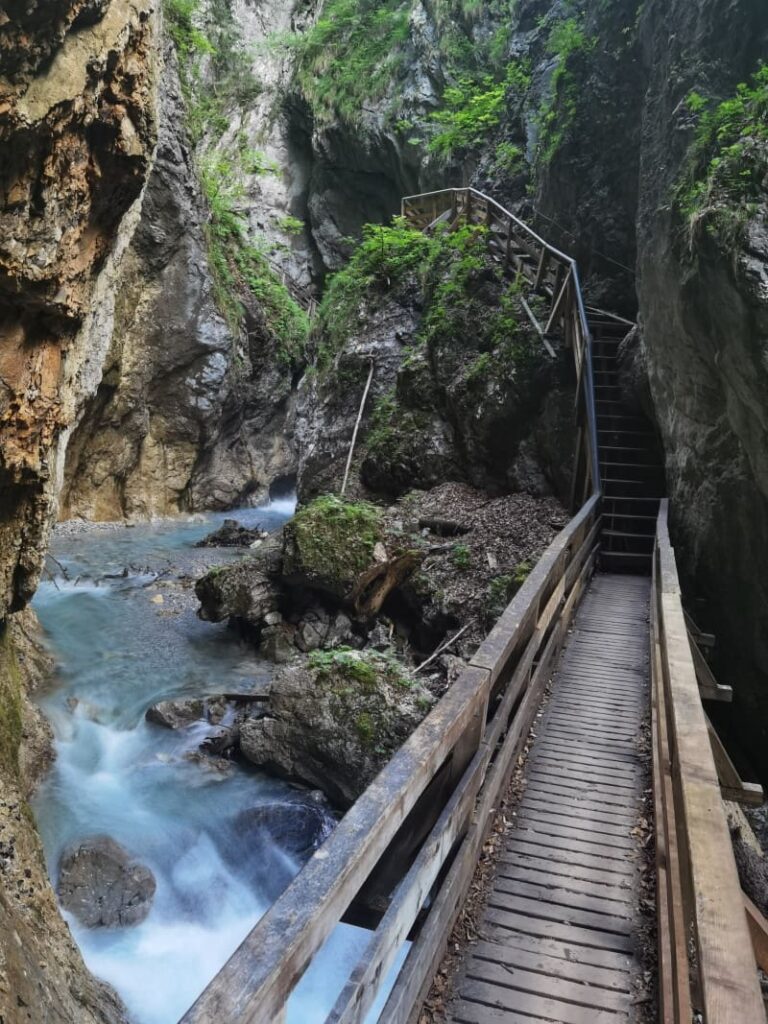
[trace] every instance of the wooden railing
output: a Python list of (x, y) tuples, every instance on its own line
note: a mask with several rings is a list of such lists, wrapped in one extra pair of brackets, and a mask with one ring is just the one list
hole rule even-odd
[[(590, 333), (576, 262), (544, 240), (526, 224), (492, 199), (472, 188), (457, 188), (403, 198), (402, 215), (413, 226), (423, 230), (437, 230), (441, 224), (451, 229), (464, 223), (486, 226), (489, 232), (489, 246), (503, 268), (513, 273), (528, 286), (529, 295), (521, 295), (522, 305), (545, 346), (552, 352), (550, 341), (556, 338), (573, 351), (576, 371), (576, 387), (575, 391), (577, 435), (571, 504), (574, 512), (593, 494), (600, 491), (599, 466)], [(532, 308), (532, 296), (538, 296), (543, 303), (544, 313)]]
[[(379, 863), (393, 858), (404, 864), (387, 909), (328, 1019), (336, 1024), (361, 1022), (384, 982), (390, 967), (409, 934), (414, 942), (380, 1019), (390, 1024), (405, 1022), (426, 991), (470, 882), (482, 845), (532, 722), (580, 596), (595, 564), (599, 527), (599, 497), (594, 495), (554, 540), (457, 681), (375, 779), (182, 1020), (186, 1024), (233, 1022), (269, 1024), (282, 1020), (289, 996), (314, 956), (347, 911)], [(403, 856), (403, 838), (426, 819), (429, 823), (427, 839)], [(412, 933), (418, 917), (426, 914), (415, 937)]]
[(668, 531), (668, 502), (664, 500), (659, 514), (654, 556), (651, 625), (654, 797), (656, 826), (658, 946), (660, 1024), (686, 1024), (695, 1019), (707, 1024), (765, 1024), (765, 1016), (748, 925), (718, 778), (687, 633), (674, 554)]

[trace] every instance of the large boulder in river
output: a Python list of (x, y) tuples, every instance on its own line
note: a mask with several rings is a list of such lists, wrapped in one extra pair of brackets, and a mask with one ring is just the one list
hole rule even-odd
[(198, 616), (205, 621), (219, 622), (234, 618), (258, 628), (267, 617), (275, 613), (279, 607), (280, 589), (278, 579), (282, 557), (282, 540), (280, 534), (275, 534), (264, 542), (249, 558), (234, 565), (216, 567), (198, 581), (194, 589), (201, 605)]
[(283, 777), (320, 789), (335, 803), (343, 807), (351, 805), (427, 713), (434, 699), (391, 655), (373, 651), (359, 651), (344, 647), (331, 651), (312, 652), (306, 665), (285, 667), (277, 672), (272, 685), (267, 716), (245, 717), (240, 726), (240, 749), (247, 759)]
[(150, 911), (156, 888), (155, 878), (149, 869), (135, 860), (129, 852), (108, 836), (88, 837), (66, 848), (60, 859), (57, 891), (62, 907), (74, 915), (85, 927), (123, 927), (138, 924), (146, 918)]

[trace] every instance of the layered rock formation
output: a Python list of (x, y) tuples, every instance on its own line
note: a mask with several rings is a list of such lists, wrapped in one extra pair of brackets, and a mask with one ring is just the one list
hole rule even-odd
[(67, 439), (83, 405), (98, 385), (114, 317), (114, 282), (118, 264), (138, 217), (138, 201), (154, 146), (152, 0), (137, 0), (131, 3), (39, 3), (19, 22), (7, 19), (1, 28), (5, 56), (0, 81), (0, 141), (5, 155), (0, 172), (3, 205), (0, 214), (0, 300), (3, 310), (0, 331), (0, 428), (3, 434), (0, 470), (0, 614), (21, 607), (33, 592), (50, 522)]

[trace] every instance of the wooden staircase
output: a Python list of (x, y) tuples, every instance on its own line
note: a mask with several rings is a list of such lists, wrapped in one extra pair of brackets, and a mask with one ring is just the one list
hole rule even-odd
[(618, 360), (619, 346), (632, 324), (604, 313), (588, 310), (587, 314), (592, 340), (592, 356), (600, 480), (603, 493), (602, 512), (602, 539), (600, 566), (606, 572), (650, 575), (659, 501), (666, 494), (663, 460), (660, 444), (651, 424), (640, 409), (627, 400), (620, 383)]

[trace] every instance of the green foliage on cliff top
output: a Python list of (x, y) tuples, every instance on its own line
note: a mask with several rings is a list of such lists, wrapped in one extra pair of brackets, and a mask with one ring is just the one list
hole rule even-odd
[(292, 37), (298, 56), (297, 80), (320, 120), (339, 118), (355, 121), (367, 103), (376, 101), (385, 94), (400, 65), (400, 49), (408, 39), (410, 4), (399, 0), (327, 0), (319, 20), (305, 34)]
[(177, 52), (190, 136), (198, 148), (197, 167), (203, 193), (211, 212), (204, 230), (217, 304), (237, 337), (245, 316), (242, 298), (247, 291), (257, 300), (263, 310), (265, 322), (276, 338), (278, 358), (285, 367), (301, 364), (310, 327), (307, 317), (270, 265), (267, 249), (247, 237), (245, 215), (238, 205), (244, 197), (243, 177), (271, 172), (261, 153), (249, 147), (241, 134), (224, 150), (218, 141), (229, 126), (233, 110), (248, 109), (262, 87), (251, 70), (251, 56), (243, 46), (239, 27), (234, 18), (228, 0), (211, 0), (204, 7), (199, 0), (163, 0), (166, 23)]
[[(303, 33), (296, 33), (279, 41), (290, 46), (297, 55), (296, 81), (312, 107), (315, 119), (320, 122), (343, 121), (355, 124), (375, 105), (382, 108), (392, 126), (398, 122), (404, 131), (413, 126), (410, 120), (400, 118), (404, 103), (402, 86), (419, 57), (434, 65), (434, 53), (420, 53), (426, 47), (437, 46), (441, 69), (448, 83), (458, 82), (463, 75), (470, 75), (479, 83), (483, 75), (495, 71), (503, 59), (509, 31), (511, 0), (435, 0), (430, 6), (430, 15), (437, 28), (435, 41), (422, 39), (420, 27), (414, 28), (423, 12), (412, 0), (325, 0), (320, 18)], [(482, 34), (475, 38), (471, 29), (481, 16), (501, 22), (499, 29), (488, 37)]]
[(17, 778), (19, 769), (18, 757), (22, 734), (22, 718), (21, 677), (8, 627), (0, 624), (0, 772), (6, 773), (13, 779)]
[(292, 540), (297, 564), (294, 568), (328, 580), (351, 584), (373, 561), (373, 549), (381, 534), (381, 511), (375, 506), (366, 502), (347, 501), (334, 495), (324, 495), (299, 509), (285, 531)]
[(236, 108), (247, 108), (261, 91), (261, 85), (253, 73), (251, 56), (242, 44), (239, 27), (234, 18), (228, 0), (210, 0), (204, 5), (198, 0), (164, 0), (163, 7), (167, 29), (174, 43), (178, 57), (181, 82), (187, 109), (188, 127), (194, 143), (198, 143), (203, 137), (218, 139), (228, 126), (227, 114)]
[(768, 170), (768, 65), (762, 65), (750, 81), (737, 86), (735, 95), (711, 107), (699, 93), (691, 92), (687, 98), (688, 109), (699, 118), (686, 171), (676, 191), (676, 205), (691, 226), (703, 218), (711, 232), (729, 239), (754, 211), (757, 203), (766, 196), (765, 181)]

